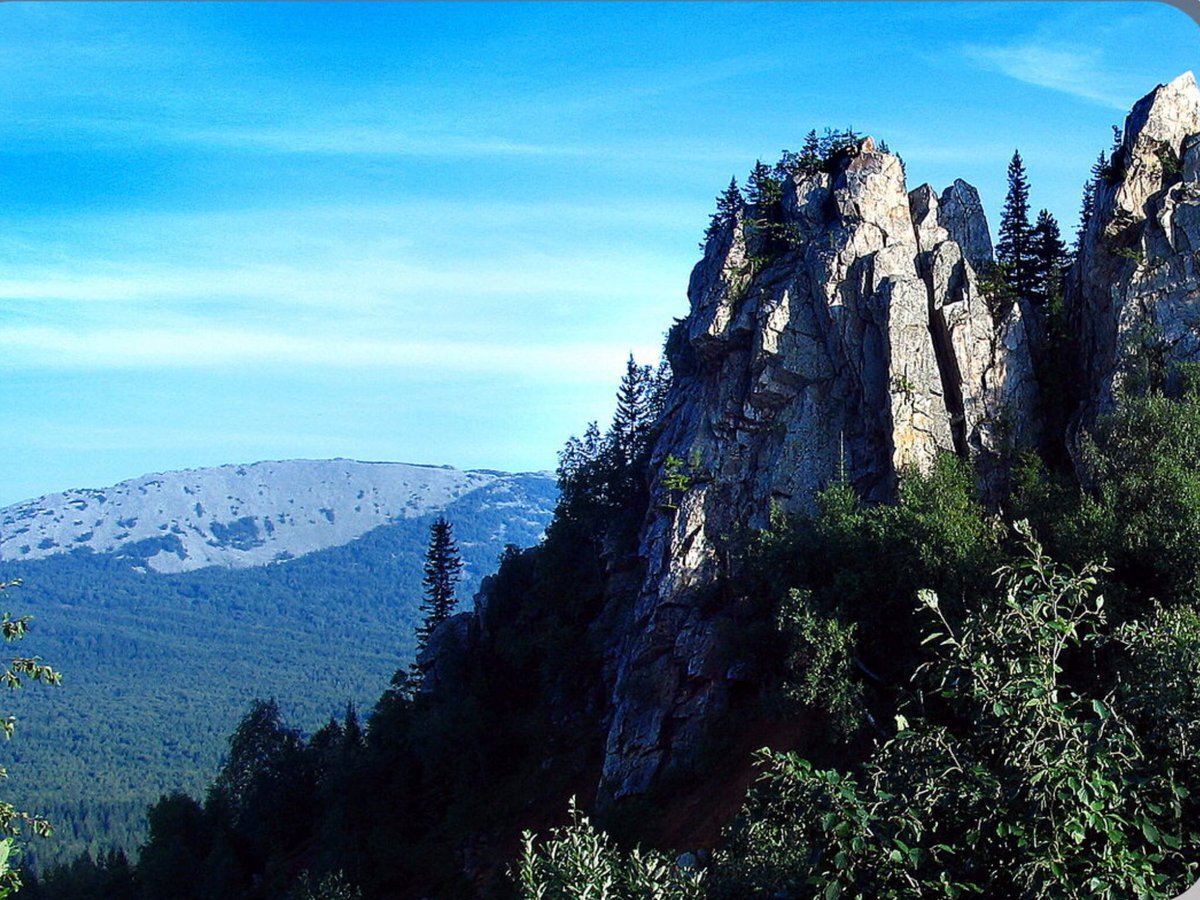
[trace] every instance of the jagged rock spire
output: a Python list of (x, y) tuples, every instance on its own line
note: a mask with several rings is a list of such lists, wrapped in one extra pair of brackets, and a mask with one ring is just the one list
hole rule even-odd
[(668, 456), (696, 461), (692, 485), (678, 500), (653, 507), (643, 531), (642, 550), (649, 569), (634, 612), (631, 637), (618, 667), (602, 789), (608, 799), (644, 792), (664, 771), (688, 765), (707, 725), (727, 702), (731, 685), (748, 667), (725, 667), (718, 623), (722, 613), (700, 599), (721, 573), (730, 536), (746, 527), (765, 527), (773, 503), (790, 510), (810, 510), (817, 492), (844, 474), (868, 499), (890, 499), (901, 469), (927, 469), (940, 451), (980, 456), (995, 453), (1003, 442), (996, 426), (1004, 404), (1015, 403), (1017, 425), (1036, 408), (1029, 356), (1018, 310), (996, 326), (979, 291), (974, 266), (992, 258), (986, 223), (974, 189), (959, 181), (944, 192), (949, 210), (941, 211), (938, 194), (926, 185), (909, 195), (901, 162), (866, 138), (831, 172), (803, 172), (786, 181), (781, 206), (789, 246), (770, 257), (754, 246), (754, 233), (741, 221), (709, 243), (690, 283), (691, 314), (679, 325), (684, 341), (652, 469), (660, 473)]

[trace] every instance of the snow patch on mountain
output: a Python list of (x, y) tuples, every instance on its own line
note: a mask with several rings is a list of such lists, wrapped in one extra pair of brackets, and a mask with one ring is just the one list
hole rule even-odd
[(241, 568), (280, 562), (328, 547), (341, 546), (388, 522), (435, 514), (466, 495), (488, 488), (489, 504), (522, 506), (523, 492), (513, 489), (519, 478), (552, 478), (548, 474), (515, 475), (487, 470), (462, 471), (447, 467), (337, 459), (271, 461), (151, 474), (102, 489), (74, 489), (0, 508), (0, 561), (32, 560), (77, 550), (117, 554), (137, 565), (165, 573), (187, 571), (213, 565)]

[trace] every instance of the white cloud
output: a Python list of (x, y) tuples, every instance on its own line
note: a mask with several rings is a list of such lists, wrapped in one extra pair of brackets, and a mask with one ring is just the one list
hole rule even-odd
[(991, 47), (971, 45), (962, 48), (966, 57), (986, 69), (998, 72), (1022, 82), (1069, 94), (1118, 110), (1128, 109), (1130, 99), (1123, 86), (1126, 80), (1105, 66), (1102, 51), (1092, 48), (1031, 41), (1025, 43)]
[[(266, 329), (238, 329), (199, 325), (185, 328), (152, 327), (80, 328), (37, 326), (0, 327), (0, 366), (9, 369), (82, 369), (121, 370), (228, 369), (250, 365), (304, 368), (391, 370), (452, 375), (545, 378), (578, 383), (607, 383), (631, 349), (627, 345), (600, 341), (506, 344), (477, 341), (416, 340), (403, 337), (323, 336)], [(638, 358), (653, 359), (658, 347), (633, 347)]]

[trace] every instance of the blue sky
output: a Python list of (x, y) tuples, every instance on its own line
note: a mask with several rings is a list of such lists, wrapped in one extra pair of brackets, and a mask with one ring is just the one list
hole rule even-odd
[(68, 487), (98, 486), (157, 470), (274, 458), (340, 456), (519, 470), (553, 467), (557, 448), (591, 419), (607, 419), (627, 354), (653, 362), (671, 319), (686, 312), (686, 283), (714, 198), (732, 176), (801, 143), (808, 129), (850, 126), (883, 138), (906, 159), (910, 187), (964, 178), (979, 187), (994, 224), (1014, 147), (1026, 158), (1035, 208), (1045, 205), (1072, 232), (1082, 181), (1132, 101), (1200, 61), (1200, 25), (1162, 3), (970, 3), (166, 4), (0, 3), (0, 400), (7, 417), (1, 504)]

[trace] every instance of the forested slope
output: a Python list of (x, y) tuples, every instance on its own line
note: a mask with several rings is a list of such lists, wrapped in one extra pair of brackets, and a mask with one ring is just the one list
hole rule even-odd
[[(431, 514), (379, 527), (346, 545), (312, 553), (286, 563), (247, 569), (206, 568), (172, 575), (136, 571), (120, 554), (73, 553), (30, 562), (0, 564), (0, 577), (23, 579), (12, 601), (34, 618), (28, 645), (65, 672), (61, 687), (13, 694), (9, 707), (22, 721), (19, 738), (7, 746), (12, 776), (5, 791), (20, 807), (42, 811), (56, 822), (58, 836), (35, 852), (68, 859), (85, 846), (135, 848), (144, 835), (144, 809), (166, 790), (198, 791), (213, 777), (225, 748), (225, 739), (255, 697), (274, 697), (296, 724), (313, 731), (333, 715), (344, 716), (348, 702), (368, 709), (395, 671), (411, 663)], [(468, 569), (459, 593), (465, 607), (481, 577), (494, 569), (504, 545), (536, 543), (557, 493), (553, 481), (537, 475), (512, 480), (500, 505), (488, 491), (466, 494), (443, 513), (453, 521)]]

